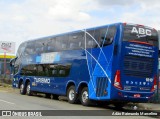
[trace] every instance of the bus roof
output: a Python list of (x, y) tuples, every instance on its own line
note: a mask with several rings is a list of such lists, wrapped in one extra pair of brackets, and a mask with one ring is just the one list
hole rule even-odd
[(23, 42), (23, 43), (33, 41), (41, 40), (54, 37), (59, 36), (65, 35), (68, 34), (77, 33), (85, 30), (89, 30), (101, 28), (108, 26), (119, 25), (120, 24), (124, 24), (120, 22), (118, 23), (116, 23), (104, 25), (94, 27), (81, 29), (82, 30), (77, 30), (63, 33), (52, 35), (44, 37), (33, 39)]

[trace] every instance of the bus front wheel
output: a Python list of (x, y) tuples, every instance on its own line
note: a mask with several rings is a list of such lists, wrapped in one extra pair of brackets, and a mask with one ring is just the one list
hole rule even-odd
[(88, 91), (88, 87), (84, 87), (81, 92), (80, 95), (80, 100), (82, 105), (85, 106), (89, 106), (90, 104), (89, 94)]
[(69, 103), (73, 104), (77, 102), (77, 96), (75, 86), (70, 86), (67, 91), (67, 95), (68, 101)]

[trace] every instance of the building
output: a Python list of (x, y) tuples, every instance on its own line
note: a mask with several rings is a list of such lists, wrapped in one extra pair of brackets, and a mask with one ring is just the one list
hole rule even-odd
[(15, 56), (11, 55), (0, 55), (0, 76), (5, 75), (3, 74), (9, 75), (10, 73), (10, 64), (9, 63), (12, 58), (15, 58)]

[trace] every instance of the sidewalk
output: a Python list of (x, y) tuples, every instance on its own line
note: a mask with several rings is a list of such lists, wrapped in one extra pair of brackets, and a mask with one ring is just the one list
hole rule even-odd
[(160, 103), (140, 103), (137, 105), (145, 109), (146, 110), (151, 110), (160, 111)]

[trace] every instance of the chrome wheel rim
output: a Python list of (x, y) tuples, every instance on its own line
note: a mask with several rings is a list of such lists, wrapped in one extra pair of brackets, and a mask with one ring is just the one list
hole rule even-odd
[(30, 85), (28, 85), (27, 88), (27, 94), (31, 93), (30, 92)]
[(69, 100), (73, 100), (75, 97), (75, 93), (73, 89), (72, 88), (69, 92)]
[(24, 87), (24, 85), (22, 83), (20, 87), (20, 91), (22, 94)]
[(88, 100), (88, 92), (86, 91), (84, 91), (82, 95), (82, 101), (85, 102)]

